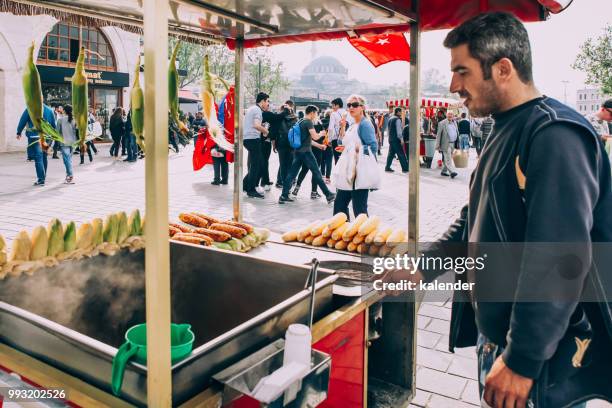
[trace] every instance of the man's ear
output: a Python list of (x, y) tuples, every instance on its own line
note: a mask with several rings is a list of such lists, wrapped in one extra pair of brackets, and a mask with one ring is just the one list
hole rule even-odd
[(500, 81), (508, 81), (512, 76), (515, 69), (511, 60), (507, 58), (503, 58), (498, 61), (492, 66), (492, 75), (497, 77)]

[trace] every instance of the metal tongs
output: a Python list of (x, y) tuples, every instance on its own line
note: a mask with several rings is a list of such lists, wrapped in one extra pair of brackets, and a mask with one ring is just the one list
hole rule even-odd
[(308, 326), (312, 330), (313, 319), (314, 317), (315, 295), (315, 287), (317, 280), (317, 275), (319, 264), (318, 259), (314, 258), (311, 262), (311, 268), (305, 284), (304, 289), (311, 288), (310, 301), (309, 323)]

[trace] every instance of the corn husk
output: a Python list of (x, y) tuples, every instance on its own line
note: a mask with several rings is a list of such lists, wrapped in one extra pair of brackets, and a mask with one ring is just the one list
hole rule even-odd
[(64, 230), (60, 220), (56, 218), (51, 220), (49, 224), (47, 229), (48, 235), (48, 244), (47, 255), (51, 257), (55, 257), (56, 256), (64, 251)]
[(72, 220), (66, 227), (64, 235), (64, 252), (69, 253), (76, 249), (76, 225)]
[(129, 233), (130, 236), (139, 236), (143, 235), (142, 228), (142, 222), (139, 209), (135, 209), (130, 215), (128, 219), (128, 223)]
[(2, 269), (2, 265), (4, 265), (8, 259), (8, 255), (7, 257), (5, 250), (4, 252), (4, 248), (1, 252), (0, 250), (0, 269)]
[(26, 231), (21, 231), (13, 241), (11, 250), (10, 261), (29, 261), (32, 246), (30, 238)]
[(85, 48), (81, 47), (72, 79), (72, 102), (73, 114), (77, 128), (79, 132), (79, 138), (78, 145), (83, 146), (86, 140), (88, 121), (88, 83), (84, 67), (85, 53)]
[(144, 94), (140, 84), (140, 56), (139, 54), (137, 61), (132, 89), (130, 95), (130, 102), (132, 131), (136, 138), (137, 143), (143, 151), (145, 151), (144, 132)]
[(83, 223), (78, 229), (76, 235), (76, 248), (80, 250), (85, 250), (89, 249), (93, 246), (94, 232), (94, 227), (89, 223)]
[(49, 146), (46, 142), (46, 137), (63, 143), (63, 137), (47, 122), (43, 118), (43, 99), (41, 82), (39, 73), (34, 62), (34, 51), (35, 45), (33, 41), (28, 50), (27, 60), (24, 66), (22, 81), (23, 88), (26, 105), (33, 127), (39, 134), (39, 141), (41, 148), (45, 149)]
[(118, 219), (116, 214), (112, 214), (106, 217), (104, 224), (103, 235), (103, 239), (105, 243), (110, 243), (114, 244), (117, 242), (118, 224)]
[(214, 82), (215, 76), (210, 73), (209, 56), (205, 54), (203, 62), (203, 76), (201, 97), (203, 106), (202, 113), (208, 124), (208, 129), (210, 137), (214, 140), (217, 145), (223, 149), (228, 151), (233, 152), (234, 148), (233, 144), (229, 143), (225, 137), (224, 130), (217, 118), (215, 106), (215, 99)]
[(0, 251), (4, 251), (6, 248), (6, 243), (2, 235), (0, 233)]
[(43, 226), (38, 226), (33, 230), (31, 242), (32, 242), (30, 256), (30, 260), (39, 260), (44, 258), (47, 256), (48, 246), (48, 235), (46, 230)]
[(189, 131), (184, 123), (180, 120), (179, 111), (179, 98), (178, 94), (179, 90), (179, 77), (176, 65), (176, 58), (180, 45), (180, 41), (177, 42), (171, 55), (168, 71), (168, 92), (170, 113), (171, 119), (177, 126), (181, 133), (185, 134)]
[(116, 243), (121, 244), (129, 236), (128, 221), (126, 213), (122, 211), (122, 212), (117, 213), (117, 236)]
[(93, 235), (92, 242), (93, 246), (98, 246), (104, 242), (103, 235), (103, 223), (102, 219), (98, 218), (96, 218), (92, 220)]

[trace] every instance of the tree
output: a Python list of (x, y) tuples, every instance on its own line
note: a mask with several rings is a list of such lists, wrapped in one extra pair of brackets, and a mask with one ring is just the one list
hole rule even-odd
[[(211, 71), (215, 74), (220, 76), (229, 82), (233, 82), (234, 72), (234, 59), (233, 52), (223, 45), (212, 45), (204, 46), (197, 44), (182, 41), (177, 54), (178, 69), (186, 72), (186, 76), (180, 76), (179, 88), (200, 83), (203, 75), (203, 61), (204, 55), (208, 54)], [(177, 41), (175, 38), (170, 38), (169, 45), (169, 53), (171, 53)]]
[(264, 92), (270, 95), (272, 99), (276, 99), (280, 93), (289, 87), (290, 81), (284, 76), (285, 70), (283, 64), (274, 60), (270, 51), (268, 48), (259, 48), (247, 50), (245, 64), (245, 86), (246, 92), (245, 94), (247, 98), (256, 96), (257, 92)]
[(587, 76), (586, 83), (599, 87), (602, 93), (607, 95), (612, 94), (612, 25), (608, 24), (603, 28), (603, 34), (596, 38), (588, 38), (581, 47), (572, 68), (585, 72)]
[(449, 85), (448, 81), (445, 76), (442, 75), (439, 70), (435, 68), (427, 69), (423, 74), (422, 85), (422, 91), (425, 92), (432, 93), (447, 94), (449, 90), (448, 84)]

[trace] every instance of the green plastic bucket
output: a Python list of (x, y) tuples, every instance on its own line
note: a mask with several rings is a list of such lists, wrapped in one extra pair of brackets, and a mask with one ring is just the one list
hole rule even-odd
[[(126, 341), (121, 346), (113, 359), (111, 384), (114, 395), (120, 395), (122, 383), (126, 366), (129, 360), (133, 359), (140, 364), (146, 364), (147, 358), (146, 333), (146, 324), (141, 324), (131, 327), (125, 334)], [(171, 326), (171, 359), (173, 364), (186, 357), (191, 353), (195, 337), (190, 324), (173, 324)]]

